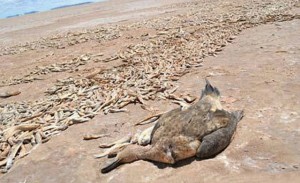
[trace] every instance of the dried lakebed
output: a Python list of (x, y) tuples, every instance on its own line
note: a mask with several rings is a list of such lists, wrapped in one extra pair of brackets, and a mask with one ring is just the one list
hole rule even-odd
[(53, 136), (68, 128), (72, 124), (87, 122), (100, 112), (109, 113), (126, 111), (126, 105), (133, 103), (140, 103), (148, 110), (152, 110), (146, 101), (161, 99), (170, 99), (182, 105), (193, 102), (195, 97), (187, 95), (175, 95), (174, 93), (178, 87), (176, 81), (195, 67), (201, 67), (203, 58), (217, 54), (244, 29), (269, 22), (286, 21), (299, 17), (292, 14), (288, 11), (296, 1), (277, 1), (272, 4), (264, 1), (260, 3), (247, 4), (240, 7), (233, 7), (232, 12), (206, 17), (200, 14), (198, 9), (213, 8), (208, 6), (203, 8), (200, 4), (190, 3), (185, 6), (191, 6), (191, 11), (186, 14), (181, 14), (165, 18), (157, 18), (144, 22), (140, 22), (129, 25), (112, 26), (103, 27), (78, 33), (70, 33), (64, 36), (59, 35), (39, 42), (34, 42), (7, 48), (2, 48), (0, 55), (9, 55), (22, 53), (31, 50), (53, 47), (59, 49), (92, 40), (103, 41), (112, 40), (122, 36), (122, 32), (132, 30), (138, 30), (142, 27), (146, 27), (156, 33), (141, 35), (142, 43), (129, 45), (125, 50), (116, 52), (113, 56), (104, 59), (101, 54), (90, 55), (86, 54), (64, 63), (54, 64), (44, 67), (39, 67), (22, 77), (1, 81), (2, 86), (16, 85), (22, 83), (32, 82), (40, 77), (55, 72), (76, 72), (77, 67), (94, 62), (108, 62), (117, 60), (122, 61), (122, 64), (113, 68), (100, 70), (85, 76), (64, 78), (57, 81), (56, 85), (46, 91), (47, 95), (39, 100), (0, 104), (1, 135), (0, 140), (0, 166), (3, 172), (7, 172), (12, 166), (14, 161), (27, 155), (40, 144), (46, 142)]

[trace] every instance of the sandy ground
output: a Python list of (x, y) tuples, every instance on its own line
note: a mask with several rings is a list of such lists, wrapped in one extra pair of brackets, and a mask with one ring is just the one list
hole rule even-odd
[[(186, 92), (198, 97), (200, 90), (204, 84), (204, 77), (209, 76), (211, 82), (219, 88), (223, 97), (225, 107), (231, 110), (236, 109), (244, 109), (246, 115), (243, 120), (239, 123), (234, 140), (226, 150), (213, 159), (199, 161), (192, 159), (181, 162), (172, 167), (145, 161), (140, 161), (122, 166), (110, 173), (104, 175), (98, 172), (104, 160), (94, 159), (93, 155), (102, 151), (97, 146), (104, 142), (112, 141), (138, 129), (132, 125), (150, 113), (142, 109), (139, 104), (127, 106), (130, 112), (104, 115), (100, 114), (87, 123), (75, 125), (40, 146), (26, 157), (17, 161), (10, 171), (0, 177), (1, 182), (222, 182), (300, 182), (300, 103), (300, 42), (298, 41), (300, 33), (300, 19), (290, 21), (270, 23), (253, 27), (242, 31), (233, 42), (225, 47), (223, 51), (214, 57), (206, 57), (203, 61), (203, 66), (192, 69), (189, 73), (181, 77), (177, 82), (180, 86), (176, 92), (181, 93)], [(74, 31), (86, 26), (95, 26), (99, 23), (116, 22), (128, 19), (136, 21), (157, 16), (166, 16), (187, 11), (188, 8), (169, 1), (144, 1), (125, 1), (106, 13), (102, 11), (90, 13), (96, 9), (107, 8), (119, 1), (111, 1), (102, 6), (102, 3), (80, 7), (74, 7), (64, 10), (42, 13), (43, 16), (33, 15), (5, 20), (0, 20), (0, 42), (10, 45), (26, 41), (39, 40), (40, 36), (47, 36), (57, 32)], [(60, 63), (82, 54), (102, 52), (110, 57), (112, 50), (120, 50), (128, 43), (132, 44), (141, 40), (129, 39), (123, 37), (142, 35), (143, 31), (129, 30), (116, 40), (108, 40), (100, 43), (93, 41), (89, 41), (62, 49), (47, 48), (0, 56), (0, 70), (1, 82), (16, 76), (22, 76), (31, 71), (37, 66), (43, 66), (55, 63)], [(79, 71), (74, 73), (64, 72), (46, 74), (43, 79), (28, 83), (0, 87), (0, 91), (18, 89), (22, 91), (20, 95), (5, 99), (0, 99), (1, 104), (24, 100), (33, 100), (37, 98), (43, 98), (45, 90), (53, 85), (56, 79), (88, 73), (95, 68), (110, 68), (120, 65), (119, 60), (107, 63), (90, 63), (79, 68)], [(164, 111), (178, 107), (167, 100), (155, 100), (148, 103), (160, 111)], [(83, 135), (90, 132), (103, 133), (111, 133), (110, 137), (89, 141), (82, 141)], [(77, 11), (82, 19), (75, 23)], [(292, 11), (299, 15), (300, 9), (296, 7)], [(20, 26), (20, 21), (33, 21)], [(29, 34), (28, 39), (24, 36), (25, 32)], [(131, 10), (133, 3), (137, 9)], [(50, 23), (40, 19), (48, 19)], [(63, 17), (59, 20), (60, 12)], [(109, 17), (116, 17), (112, 21)], [(125, 21), (117, 24), (129, 23)], [(142, 19), (140, 13), (144, 13)]]
[[(143, 18), (163, 14), (167, 14), (179, 8), (167, 7), (173, 4), (188, 2), (190, 0), (178, 0), (174, 1), (164, 0), (124, 0), (120, 2), (120, 0), (111, 0), (98, 3), (89, 4), (61, 9), (13, 18), (5, 19), (0, 19), (0, 45), (6, 46), (12, 44), (16, 44), (36, 40), (41, 37), (47, 36), (50, 34), (65, 32), (76, 29), (76, 30), (95, 26), (100, 24), (104, 24), (129, 21), (131, 22)], [(23, 35), (26, 31), (26, 36)]]

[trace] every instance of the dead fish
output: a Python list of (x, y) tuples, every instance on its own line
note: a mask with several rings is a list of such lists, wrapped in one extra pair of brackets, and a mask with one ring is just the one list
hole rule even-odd
[(188, 109), (191, 105), (183, 101), (172, 101), (173, 103), (178, 104), (181, 106), (182, 110), (184, 110)]
[(154, 122), (164, 114), (167, 112), (162, 112), (164, 113), (160, 113), (152, 115), (151, 115), (140, 121), (134, 124), (135, 126), (140, 125), (142, 125)]
[(7, 146), (2, 148), (2, 152), (0, 154), (0, 161), (4, 160), (7, 156), (11, 148), (11, 146), (9, 144), (5, 143), (6, 145)]
[(91, 140), (100, 138), (105, 137), (110, 135), (108, 134), (86, 134), (88, 135), (84, 135), (83, 139), (86, 140)]
[(127, 109), (114, 109), (110, 108), (112, 109), (108, 109), (108, 112), (113, 113), (125, 112), (129, 112), (128, 111)]
[(29, 131), (37, 129), (37, 128), (41, 126), (38, 124), (21, 124), (23, 125), (14, 126), (7, 129), (3, 131), (3, 137), (4, 135), (5, 139), (9, 139), (8, 138), (13, 136), (16, 132), (21, 131)]
[(6, 160), (6, 165), (4, 171), (6, 172), (12, 167), (13, 163), (18, 151), (19, 151), (20, 148), (23, 143), (23, 141), (19, 141), (17, 144), (12, 147), (11, 151), (8, 156)]
[(1, 92), (0, 94), (0, 98), (7, 98), (13, 96), (19, 95), (21, 92), (19, 91), (4, 91), (6, 92)]
[(69, 124), (70, 125), (81, 123), (82, 123), (86, 122), (90, 120), (90, 118), (80, 117), (78, 118), (72, 118)]
[(130, 134), (114, 142), (107, 144), (102, 144), (98, 146), (101, 148), (109, 148), (117, 144), (121, 144), (125, 143), (130, 142), (130, 141), (132, 137), (132, 135)]
[(108, 149), (103, 153), (96, 155), (93, 156), (96, 158), (100, 158), (104, 157), (108, 155), (112, 155), (116, 154), (121, 151), (127, 146), (131, 144), (132, 143), (127, 142), (126, 143), (116, 144), (111, 147)]

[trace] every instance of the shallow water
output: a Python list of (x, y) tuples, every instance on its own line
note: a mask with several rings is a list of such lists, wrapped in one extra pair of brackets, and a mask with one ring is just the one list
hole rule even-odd
[(70, 6), (84, 4), (95, 2), (106, 1), (104, 0), (0, 0), (0, 18), (6, 18), (28, 14), (55, 9)]

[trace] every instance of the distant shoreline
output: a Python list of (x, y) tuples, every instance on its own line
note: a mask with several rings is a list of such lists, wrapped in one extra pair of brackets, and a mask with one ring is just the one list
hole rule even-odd
[(50, 9), (50, 10), (61, 9), (63, 8), (76, 6), (88, 4), (93, 3), (92, 1), (86, 1), (88, 2), (79, 3), (70, 5), (66, 5), (60, 6)]
[(69, 5), (65, 5), (52, 8), (48, 10), (42, 11), (34, 11), (26, 12), (23, 14), (18, 14), (12, 15), (2, 18), (0, 18), (0, 19), (4, 19), (16, 17), (25, 15), (37, 13), (42, 12), (54, 10), (58, 9), (62, 9), (64, 8), (78, 6), (88, 4), (95, 3), (91, 1), (87, 1), (87, 2), (78, 3)]
[[(51, 11), (43, 11), (23, 16), (17, 16), (13, 18), (8, 18), (0, 19), (0, 46), (6, 47), (21, 44), (27, 44), (27, 42), (40, 40), (41, 38), (59, 34), (60, 35), (64, 34), (70, 31), (80, 31), (102, 25), (122, 23), (129, 22), (133, 22), (136, 20), (143, 20), (149, 17), (153, 17), (158, 14), (167, 15), (168, 13), (163, 8), (159, 9), (157, 7), (168, 6), (172, 4), (184, 3), (191, 0), (169, 0), (165, 1), (149, 0), (83, 0), (79, 2), (96, 2), (94, 3), (64, 8)], [(48, 6), (48, 9), (60, 6), (63, 4), (55, 4), (57, 5)], [(75, 4), (80, 0), (69, 0), (70, 4)], [(24, 9), (22, 13), (32, 11), (35, 9)], [(16, 11), (12, 14), (22, 14)], [(71, 3), (72, 1), (76, 3)]]

